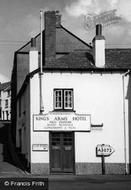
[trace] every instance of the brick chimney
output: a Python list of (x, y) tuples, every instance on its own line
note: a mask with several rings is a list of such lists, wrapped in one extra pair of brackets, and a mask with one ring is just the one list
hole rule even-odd
[(31, 72), (37, 69), (38, 69), (38, 51), (36, 47), (36, 40), (37, 39), (33, 38), (31, 40), (31, 48), (29, 52), (29, 72)]
[(59, 15), (59, 11), (47, 11), (44, 16), (45, 20), (45, 65), (48, 64), (49, 64), (55, 61), (56, 55), (56, 28), (60, 27), (61, 21), (61, 15)]
[(96, 35), (94, 39), (93, 40), (93, 52), (95, 60), (95, 63), (96, 67), (103, 68), (105, 67), (105, 39), (103, 35), (102, 37), (102, 26), (103, 25), (100, 24), (96, 25)]

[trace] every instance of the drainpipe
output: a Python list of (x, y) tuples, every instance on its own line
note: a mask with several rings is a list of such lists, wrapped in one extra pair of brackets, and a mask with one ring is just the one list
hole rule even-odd
[(40, 37), (41, 35), (40, 40), (40, 67), (39, 78), (39, 82), (40, 88), (39, 86), (40, 90), (40, 114), (43, 114), (44, 110), (43, 101), (42, 86), (43, 85), (42, 81), (43, 77), (43, 31), (42, 33), (43, 27), (43, 12), (41, 9), (40, 14), (40, 35), (41, 33)]
[(129, 70), (123, 74), (122, 77), (123, 91), (123, 117), (124, 131), (124, 152), (125, 166), (125, 174), (128, 174), (128, 170), (127, 155), (127, 146), (126, 139), (127, 141), (126, 136), (126, 120), (125, 105), (125, 83), (124, 79), (130, 72), (130, 70)]

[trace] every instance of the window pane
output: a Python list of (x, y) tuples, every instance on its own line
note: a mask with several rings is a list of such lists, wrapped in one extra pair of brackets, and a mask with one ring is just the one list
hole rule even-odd
[(55, 90), (55, 94), (54, 92), (55, 98), (54, 96), (55, 104), (55, 109), (62, 109), (62, 90)]
[(5, 108), (9, 107), (8, 106), (8, 100), (6, 98), (5, 103)]
[(65, 90), (64, 93), (64, 108), (67, 109), (73, 109), (73, 103), (72, 105), (73, 99), (73, 91), (71, 90)]

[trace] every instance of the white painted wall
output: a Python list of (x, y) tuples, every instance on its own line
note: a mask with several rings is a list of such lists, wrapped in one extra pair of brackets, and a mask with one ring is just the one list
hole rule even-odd
[[(1, 95), (0, 100), (1, 98), (1, 115), (2, 117), (0, 119), (4, 120), (8, 120), (6, 119), (10, 120), (11, 118), (11, 93), (8, 97), (8, 92), (6, 90), (2, 90), (4, 91), (1, 91)], [(8, 100), (8, 106), (6, 106), (6, 100)], [(8, 113), (8, 119), (7, 116), (7, 111)]]
[(36, 48), (32, 47), (29, 53), (29, 72), (31, 72), (37, 69), (38, 69), (38, 50)]
[(22, 137), (21, 135), (22, 142), (21, 153), (25, 155), (26, 158), (29, 162), (30, 158), (30, 85), (28, 85), (25, 90), (23, 94), (18, 98), (20, 99), (21, 97), (21, 115), (19, 115), (19, 101), (17, 101), (17, 120), (16, 137), (16, 147), (20, 148), (20, 141), (19, 130), (21, 130)]
[[(33, 114), (39, 114), (39, 102), (40, 104), (39, 95), (39, 76), (37, 73), (30, 81), (30, 91), (31, 89), (30, 98), (31, 102), (30, 107), (31, 112), (30, 119), (31, 123), (30, 128), (30, 136), (31, 142), (30, 147), (31, 159), (31, 163), (49, 163), (49, 132), (37, 132), (33, 130)], [(32, 149), (32, 145), (35, 144), (47, 144), (48, 146), (48, 151), (33, 151)]]
[[(122, 74), (109, 74), (71, 73), (44, 73), (43, 78), (43, 92), (44, 114), (49, 112), (53, 110), (53, 88), (74, 88), (74, 108), (77, 113), (82, 114), (91, 114), (91, 124), (99, 124), (104, 123), (103, 128), (84, 133), (80, 132), (75, 132), (75, 162), (101, 162), (101, 158), (96, 157), (95, 147), (96, 149), (97, 144), (109, 144), (116, 150), (111, 156), (106, 158), (106, 162), (115, 163), (124, 163), (124, 140), (123, 113), (123, 107)], [(31, 94), (30, 101), (31, 99), (30, 106), (31, 113), (30, 117), (31, 125), (31, 132), (30, 136), (31, 140), (31, 163), (49, 163), (49, 151), (45, 152), (40, 152), (32, 151), (32, 144), (49, 144), (49, 132), (37, 132), (33, 131), (33, 114), (39, 114), (39, 77), (37, 73), (31, 80), (30, 85)], [(126, 96), (128, 81), (128, 76), (125, 79), (125, 94)], [(128, 115), (126, 112), (126, 126), (128, 129)], [(126, 99), (126, 110), (127, 112), (128, 102)], [(128, 133), (127, 135), (127, 147), (128, 145)], [(128, 157), (128, 151), (127, 154)]]

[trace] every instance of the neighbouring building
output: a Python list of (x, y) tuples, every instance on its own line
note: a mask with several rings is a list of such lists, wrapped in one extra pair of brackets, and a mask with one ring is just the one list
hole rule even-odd
[(0, 83), (0, 120), (10, 120), (11, 116), (11, 84), (10, 82), (6, 82), (4, 83)]
[(102, 35), (102, 29), (101, 25), (96, 25), (96, 33), (91, 46), (84, 42), (61, 25), (61, 15), (55, 11), (47, 11), (44, 16), (45, 20), (45, 28), (43, 32), (43, 75), (40, 71), (40, 33), (24, 46), (15, 52), (13, 69), (12, 74), (12, 122), (15, 127), (13, 133), (16, 134), (16, 145), (27, 161), (31, 173), (38, 174), (59, 174), (63, 173), (82, 174), (101, 174), (102, 172), (108, 174), (121, 174), (130, 173), (131, 155), (131, 129), (130, 131), (131, 123), (131, 80), (130, 76), (131, 62), (131, 49), (105, 49), (105, 39)]

